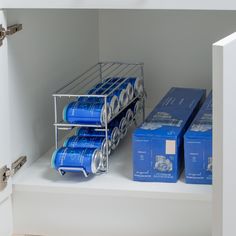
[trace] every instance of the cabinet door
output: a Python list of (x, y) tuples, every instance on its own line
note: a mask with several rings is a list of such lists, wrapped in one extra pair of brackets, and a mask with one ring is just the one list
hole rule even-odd
[[(1, 109), (0, 116), (0, 122), (1, 126), (0, 131), (0, 148), (1, 152), (0, 157), (0, 169), (4, 166), (10, 167), (10, 163), (9, 132), (9, 101), (8, 78), (8, 70), (7, 47), (6, 38), (0, 48), (0, 89), (1, 87), (0, 96), (0, 105)], [(12, 234), (12, 218), (11, 199), (12, 187), (11, 180), (9, 180), (7, 185), (4, 189), (0, 188), (0, 235), (8, 236)], [(4, 14), (4, 11), (0, 10), (0, 23), (4, 27), (6, 27), (6, 22)]]
[(236, 235), (236, 223), (235, 225), (236, 206), (235, 202), (236, 196), (236, 187), (235, 174), (236, 160), (235, 151), (236, 143), (235, 139), (236, 131), (236, 101), (235, 97), (236, 91), (236, 33), (234, 33), (229, 36), (213, 44), (213, 121), (214, 125), (213, 134), (213, 171), (214, 169), (213, 183), (213, 236), (223, 236)]

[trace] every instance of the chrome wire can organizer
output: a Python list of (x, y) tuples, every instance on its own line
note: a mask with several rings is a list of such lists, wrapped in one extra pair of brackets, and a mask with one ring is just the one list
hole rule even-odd
[[(114, 149), (115, 144), (111, 145), (111, 132), (115, 126), (120, 126), (119, 128), (122, 132), (122, 139), (126, 133), (129, 126), (136, 121), (137, 115), (141, 113), (144, 121), (145, 115), (145, 100), (144, 77), (144, 63), (107, 62), (99, 62), (70, 82), (65, 85), (53, 94), (54, 104), (55, 149), (58, 150), (60, 131), (70, 131), (75, 128), (78, 136), (78, 129), (93, 129), (92, 137), (96, 134), (101, 135), (101, 132), (104, 132), (105, 145), (103, 147), (103, 159), (97, 168), (94, 173), (108, 172), (108, 163), (110, 151), (109, 148)], [(89, 173), (82, 166), (65, 166), (67, 165), (56, 168), (58, 172), (62, 175), (68, 172), (82, 172), (87, 177)], [(52, 164), (55, 169), (54, 159), (56, 154), (53, 153)], [(123, 118), (119, 125), (116, 124), (119, 117)], [(83, 130), (84, 136), (87, 130)], [(126, 119), (124, 123), (124, 116)], [(80, 139), (80, 143), (85, 143), (81, 141)], [(134, 114), (132, 116), (132, 110)]]

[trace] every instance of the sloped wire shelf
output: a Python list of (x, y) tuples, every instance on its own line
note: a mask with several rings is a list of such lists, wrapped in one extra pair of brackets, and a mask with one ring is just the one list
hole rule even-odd
[[(59, 136), (59, 131), (70, 131), (76, 127), (92, 127), (100, 129), (105, 131), (105, 138), (108, 145), (108, 128), (109, 123), (114, 119), (125, 109), (133, 102), (137, 99), (140, 99), (142, 102), (142, 114), (144, 120), (145, 114), (145, 93), (142, 95), (137, 95), (124, 107), (117, 112), (108, 122), (107, 105), (107, 97), (111, 94), (117, 89), (131, 77), (138, 77), (142, 79), (144, 89), (144, 63), (135, 63), (113, 62), (99, 62), (91, 67), (86, 71), (68, 83), (58, 90), (53, 94), (54, 104), (54, 113), (55, 143), (55, 148), (58, 148)], [(62, 111), (63, 107), (69, 102), (75, 100), (80, 97), (88, 98), (92, 97), (99, 98), (103, 98), (105, 106), (105, 120), (104, 124), (81, 124), (67, 123), (63, 120)], [(124, 78), (124, 80), (107, 93), (98, 95), (94, 94), (86, 94), (88, 90), (92, 88), (101, 82), (108, 83), (110, 78), (115, 78), (113, 77)], [(106, 156), (106, 165), (101, 168), (100, 172), (108, 172), (108, 146), (106, 144), (107, 149)], [(63, 173), (63, 169), (60, 169), (59, 173)]]

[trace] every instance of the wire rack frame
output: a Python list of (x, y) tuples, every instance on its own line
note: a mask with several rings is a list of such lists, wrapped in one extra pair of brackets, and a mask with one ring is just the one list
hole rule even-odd
[[(129, 77), (138, 77), (142, 79), (144, 89), (144, 63), (136, 63), (114, 62), (99, 62), (91, 67), (86, 71), (68, 83), (58, 90), (53, 94), (54, 104), (54, 117), (55, 139), (55, 148), (58, 149), (58, 135), (59, 131), (69, 131), (76, 127), (94, 127), (105, 131), (106, 149), (106, 159), (101, 167), (99, 172), (108, 172), (108, 157), (109, 159), (108, 150), (108, 123), (112, 120), (117, 116), (133, 102), (137, 98), (141, 99), (142, 103), (142, 107), (143, 121), (145, 117), (145, 93), (141, 96), (136, 96), (124, 107), (114, 116), (108, 122), (107, 105), (107, 97), (111, 94), (123, 84), (127, 81)], [(100, 98), (104, 99), (105, 113), (105, 118), (104, 125), (80, 124), (75, 124), (65, 123), (62, 118), (59, 119), (58, 105), (65, 99), (75, 99), (80, 97), (84, 97), (88, 98), (91, 97)], [(107, 93), (104, 90), (104, 94), (97, 95), (95, 94), (86, 94), (89, 89), (90, 89), (100, 82), (109, 83), (110, 78), (115, 78), (113, 77), (126, 78), (124, 80)], [(59, 172), (63, 172), (61, 168)], [(107, 90), (110, 88), (108, 86)], [(86, 177), (88, 176), (84, 174)]]

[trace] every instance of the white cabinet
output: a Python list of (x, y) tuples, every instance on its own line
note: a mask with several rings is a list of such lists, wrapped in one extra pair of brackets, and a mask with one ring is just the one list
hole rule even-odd
[(215, 123), (214, 130), (213, 147), (214, 145), (213, 155), (216, 159), (214, 166), (214, 172), (213, 199), (213, 235), (230, 235), (236, 233), (236, 229), (231, 218), (234, 218), (234, 200), (236, 195), (235, 188), (236, 184), (233, 180), (234, 162), (232, 155), (234, 152), (234, 144), (233, 140), (235, 129), (232, 125), (235, 119), (236, 114), (234, 109), (233, 98), (235, 83), (235, 79), (234, 75), (235, 71), (235, 61), (236, 39), (236, 33), (233, 34), (219, 41), (213, 45), (213, 99), (214, 103), (213, 118)]
[[(9, 181), (6, 189), (0, 193), (0, 235), (6, 236), (10, 235), (12, 224), (14, 233), (40, 235), (86, 235), (166, 235), (171, 236), (204, 235), (223, 236), (234, 235), (236, 228), (233, 223), (234, 215), (234, 201), (236, 193), (234, 180), (234, 147), (233, 136), (236, 130), (233, 124), (236, 112), (234, 107), (234, 72), (236, 57), (236, 37), (233, 33), (236, 29), (236, 12), (226, 11), (115, 10), (115, 8), (182, 9), (221, 9), (236, 8), (231, 0), (224, 3), (181, 1), (177, 4), (172, 1), (108, 1), (57, 1), (33, 3), (32, 1), (8, 1), (0, 2), (5, 10), (0, 10), (0, 24), (7, 25), (18, 23), (23, 24), (23, 30), (3, 41), (3, 45), (0, 49), (1, 85), (1, 122), (2, 126), (0, 138), (1, 148), (0, 166), (8, 165), (22, 155), (26, 155), (28, 159), (27, 164)], [(97, 62), (109, 60), (145, 62), (145, 83), (148, 94), (147, 105), (151, 109), (171, 86), (200, 87), (210, 90), (213, 83), (214, 107), (214, 187), (201, 185), (186, 185), (182, 178), (175, 184), (132, 182), (131, 150), (131, 131), (111, 157), (109, 173), (85, 179), (80, 176), (69, 174), (63, 177), (50, 168), (50, 159), (52, 154), (54, 141), (53, 128), (53, 92)], [(97, 8), (92, 10), (80, 9), (62, 9), (65, 8)], [(10, 199), (12, 182), (13, 182), (12, 207)], [(29, 9), (31, 8), (63, 8), (61, 9)], [(113, 10), (97, 10), (103, 8), (114, 8)]]

